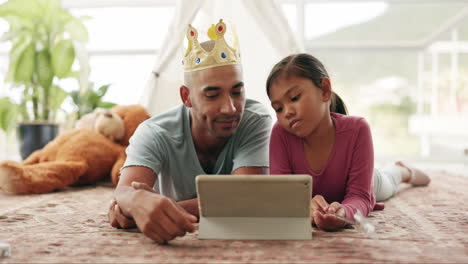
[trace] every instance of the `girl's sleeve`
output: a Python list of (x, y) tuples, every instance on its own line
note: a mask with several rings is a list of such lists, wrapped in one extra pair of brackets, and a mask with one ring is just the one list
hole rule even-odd
[(269, 150), (269, 154), (270, 174), (292, 174), (291, 158), (289, 155), (287, 137), (286, 132), (284, 132), (277, 122), (273, 127), (271, 134), (270, 141)]
[(347, 218), (354, 219), (354, 215), (358, 209), (365, 217), (369, 214), (374, 206), (375, 202), (372, 183), (373, 179), (374, 157), (372, 137), (370, 128), (368, 124), (364, 119), (360, 119), (359, 124), (359, 128), (352, 155), (351, 165), (347, 180), (346, 193), (342, 205), (345, 210)]

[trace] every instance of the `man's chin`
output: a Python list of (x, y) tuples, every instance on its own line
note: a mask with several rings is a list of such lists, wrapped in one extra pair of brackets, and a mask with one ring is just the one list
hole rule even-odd
[(236, 128), (232, 128), (228, 129), (213, 131), (212, 135), (213, 134), (216, 137), (221, 139), (224, 138), (228, 138), (232, 136), (236, 132), (237, 128), (236, 126)]

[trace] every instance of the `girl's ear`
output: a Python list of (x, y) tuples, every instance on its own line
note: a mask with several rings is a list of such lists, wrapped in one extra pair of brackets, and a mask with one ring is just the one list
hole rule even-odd
[(180, 88), (180, 96), (183, 104), (188, 107), (192, 107), (192, 106), (189, 94), (190, 94), (189, 88), (183, 85)]
[(332, 95), (332, 91), (330, 79), (327, 77), (323, 77), (321, 83), (321, 88), (323, 92), (322, 93), (322, 98), (323, 102), (327, 102), (330, 101)]

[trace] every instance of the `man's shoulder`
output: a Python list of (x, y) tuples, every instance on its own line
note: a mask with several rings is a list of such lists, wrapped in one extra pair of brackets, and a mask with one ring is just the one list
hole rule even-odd
[(170, 135), (173, 137), (182, 136), (183, 132), (183, 126), (186, 113), (187, 110), (184, 105), (179, 105), (168, 110), (162, 113), (156, 115), (144, 121), (141, 125), (145, 126), (149, 128), (158, 134), (163, 133)]
[(269, 132), (271, 128), (272, 124), (272, 120), (271, 116), (265, 106), (261, 104), (261, 103), (251, 99), (247, 99), (241, 123), (236, 133), (236, 138), (240, 140), (246, 138), (246, 136), (249, 137), (249, 135), (257, 135), (260, 133)]
[(252, 99), (246, 99), (246, 102), (244, 111), (244, 115), (247, 115), (247, 117), (264, 118), (271, 118), (270, 114), (267, 108), (261, 103)]

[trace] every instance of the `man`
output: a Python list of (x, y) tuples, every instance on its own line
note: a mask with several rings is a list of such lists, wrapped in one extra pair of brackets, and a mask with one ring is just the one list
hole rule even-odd
[[(186, 35), (189, 41), (189, 47), (184, 58), (184, 85), (180, 87), (182, 105), (150, 119), (140, 125), (131, 139), (127, 151), (127, 158), (122, 170), (119, 182), (114, 193), (115, 200), (111, 205), (109, 216), (112, 226), (125, 228), (137, 226), (145, 235), (159, 243), (166, 243), (174, 238), (195, 230), (194, 225), (198, 215), (198, 202), (196, 198), (195, 177), (201, 174), (268, 174), (268, 146), (271, 124), (271, 119), (266, 108), (259, 103), (252, 100), (246, 100), (239, 51), (227, 45), (224, 39), (226, 25), (220, 20), (216, 27), (211, 27), (208, 34), (212, 40), (199, 44), (197, 32), (190, 24)], [(160, 193), (156, 193), (153, 188), (158, 188)]]

